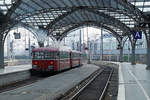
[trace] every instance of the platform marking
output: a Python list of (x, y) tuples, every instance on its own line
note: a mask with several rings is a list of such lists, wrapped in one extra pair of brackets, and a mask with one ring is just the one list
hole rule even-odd
[(150, 100), (150, 98), (144, 88), (141, 84), (136, 77), (127, 66), (128, 71), (130, 74), (135, 80), (144, 94), (147, 100)]
[(125, 91), (124, 82), (122, 70), (122, 66), (123, 65), (119, 64), (119, 88), (118, 93), (117, 100), (125, 100)]

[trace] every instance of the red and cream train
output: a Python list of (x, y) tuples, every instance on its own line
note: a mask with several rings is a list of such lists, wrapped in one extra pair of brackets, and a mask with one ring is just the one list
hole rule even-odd
[(70, 49), (66, 49), (52, 48), (34, 48), (32, 51), (32, 71), (59, 71), (71, 68), (78, 66), (80, 66), (82, 63), (82, 53), (78, 51), (75, 51)]

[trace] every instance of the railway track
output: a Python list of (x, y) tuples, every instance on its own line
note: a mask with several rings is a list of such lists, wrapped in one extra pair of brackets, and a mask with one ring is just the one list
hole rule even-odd
[(8, 84), (9, 85), (0, 86), (0, 93), (1, 93), (12, 90), (16, 89), (20, 87), (26, 86), (32, 84), (36, 82), (44, 79), (48, 77), (54, 76), (54, 75), (62, 73), (71, 69), (66, 69), (68, 70), (59, 71), (61, 72), (50, 73), (46, 72), (48, 73), (43, 73), (31, 72), (31, 75), (29, 79), (24, 80), (12, 83)]
[(99, 71), (99, 73), (98, 73), (83, 86), (75, 93), (73, 93), (75, 94), (71, 93), (65, 97), (60, 100), (103, 100), (109, 84), (109, 82), (111, 78), (113, 72), (113, 68), (107, 67), (105, 68), (104, 69)]
[[(83, 81), (84, 84), (81, 85), (76, 87), (78, 89), (73, 93), (71, 93), (68, 97), (68, 94), (67, 94), (66, 98), (61, 98), (61, 100), (103, 100), (104, 97), (111, 78), (111, 76), (113, 72), (113, 68), (107, 67), (102, 67), (102, 68), (94, 73), (93, 74), (91, 77), (86, 80)], [(43, 79), (47, 77), (43, 76), (45, 77), (34, 76), (31, 76), (31, 78), (23, 81), (14, 83), (6, 86), (0, 87), (0, 93), (8, 91), (21, 87), (28, 85)]]
[(14, 82), (16, 83), (11, 83), (11, 84), (0, 87), (0, 93), (2, 93), (8, 91), (13, 90), (20, 87), (26, 86), (41, 80), (47, 77), (48, 77), (48, 75), (46, 76), (47, 75), (43, 76), (39, 74), (40, 75), (34, 76), (32, 76), (28, 79), (22, 81)]

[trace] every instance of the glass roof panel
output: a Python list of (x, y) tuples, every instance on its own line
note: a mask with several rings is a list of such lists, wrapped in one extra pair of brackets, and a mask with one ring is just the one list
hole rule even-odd
[[(129, 13), (125, 10), (131, 7), (125, 7), (119, 3), (118, 4), (116, 3), (118, 0), (98, 0), (101, 2), (103, 1), (103, 3), (99, 3), (93, 1), (98, 1), (96, 0), (56, 0), (21, 0), (22, 2), (12, 14), (11, 18), (14, 19), (16, 18), (17, 21), (21, 21), (26, 23), (30, 25), (35, 25), (35, 27), (41, 25), (45, 26), (52, 21), (58, 17), (62, 15), (68, 11), (70, 11), (71, 7), (90, 6), (94, 8), (92, 9), (96, 8), (97, 11), (102, 12), (118, 20), (129, 27), (132, 28), (136, 22), (135, 20), (139, 15), (136, 16), (135, 12)], [(150, 10), (150, 0), (125, 0), (127, 1), (136, 7), (140, 10), (144, 12), (149, 12)], [(0, 11), (4, 14), (5, 14), (9, 11), (7, 10), (12, 7), (13, 3), (14, 3), (19, 0), (0, 0)], [(73, 18), (78, 21), (82, 21), (83, 18), (77, 14), (75, 12), (75, 15), (71, 16), (70, 19)], [(98, 18), (96, 15), (90, 14), (89, 14), (90, 18)], [(116, 7), (118, 8), (114, 10), (116, 11), (111, 11), (110, 9), (112, 7), (116, 8)], [(65, 19), (68, 21), (65, 21), (71, 23), (71, 20), (69, 20)], [(84, 18), (88, 20), (88, 16)], [(94, 7), (96, 6), (100, 6), (98, 8)], [(110, 7), (109, 9), (106, 7)], [(115, 30), (115, 27), (111, 27), (114, 28)], [(110, 3), (106, 4), (108, 2)], [(104, 8), (101, 7), (105, 6), (104, 7)], [(87, 13), (88, 15), (88, 12), (86, 12)], [(116, 30), (118, 31), (117, 28)], [(110, 2), (108, 1), (112, 1)], [(69, 17), (67, 18), (69, 19)], [(119, 31), (121, 31), (120, 29)], [(101, 5), (102, 4), (104, 5)], [(132, 14), (133, 13), (135, 14)], [(112, 9), (113, 10), (113, 8)]]
[(150, 10), (150, 1), (148, 0), (128, 0), (128, 2), (129, 2), (138, 8), (142, 11), (145, 12), (149, 12)]
[(8, 10), (12, 5), (12, 3), (15, 3), (15, 0), (0, 0), (0, 11), (4, 14), (6, 14)]

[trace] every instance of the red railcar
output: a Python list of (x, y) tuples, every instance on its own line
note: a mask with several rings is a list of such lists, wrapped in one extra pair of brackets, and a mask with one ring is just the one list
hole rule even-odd
[(80, 66), (82, 63), (82, 53), (81, 53), (78, 51), (72, 50), (70, 53), (71, 67), (73, 67)]
[(51, 48), (34, 48), (32, 52), (32, 70), (37, 71), (58, 71), (68, 69), (72, 67), (79, 66), (81, 65), (82, 61), (81, 62), (82, 58), (81, 53), (76, 51), (73, 51), (69, 49), (65, 49)]

